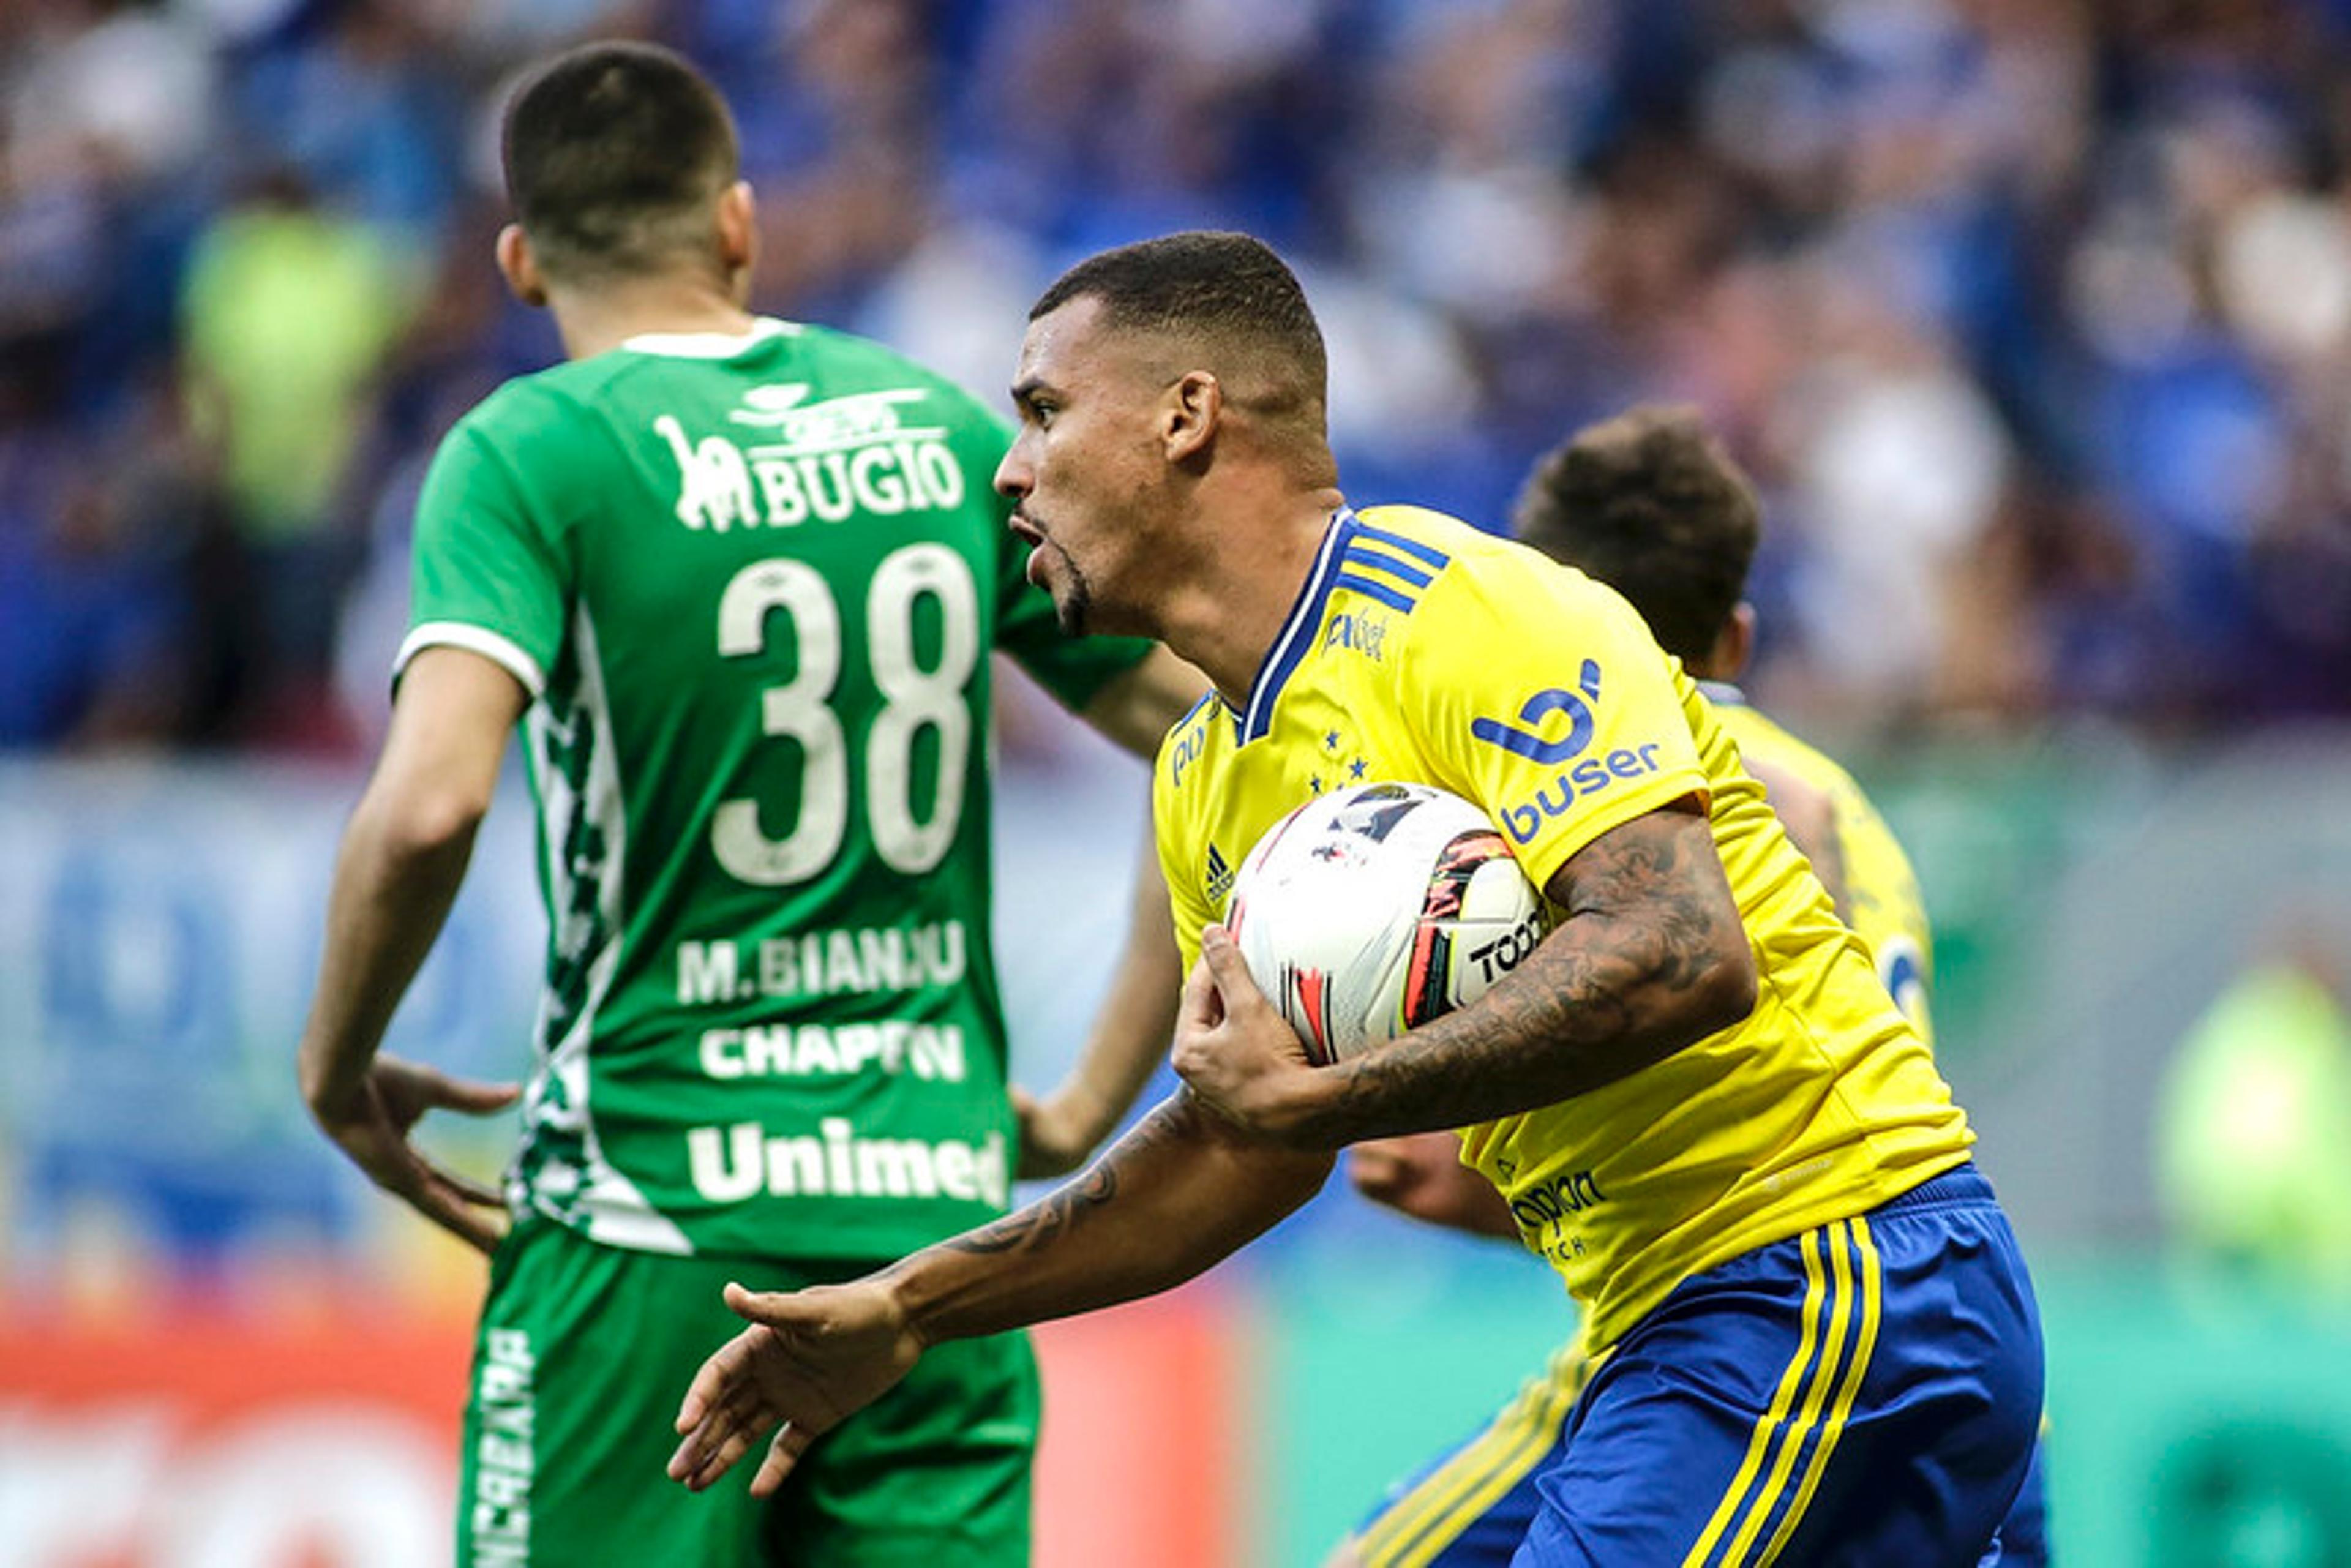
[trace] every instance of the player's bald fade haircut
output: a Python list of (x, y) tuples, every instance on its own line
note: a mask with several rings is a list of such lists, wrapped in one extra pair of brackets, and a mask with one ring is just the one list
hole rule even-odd
[(1687, 663), (1705, 660), (1741, 598), (1760, 537), (1760, 507), (1750, 483), (1690, 407), (1644, 405), (1579, 431), (1539, 462), (1515, 507), (1514, 527), (1518, 538), (1618, 590), (1646, 619), (1663, 648)]
[(599, 42), (569, 50), (532, 72), (510, 98), (502, 126), (502, 161), (510, 200), (542, 267), (553, 277), (590, 284), (653, 271), (705, 252), (717, 266), (710, 204), (739, 176), (738, 141), (731, 115), (718, 93), (686, 60), (670, 50), (641, 42)]
[(1237, 367), (1259, 372), (1228, 390), (1249, 404), (1261, 418), (1305, 421), (1318, 438), (1324, 433), (1328, 371), (1325, 341), (1297, 277), (1271, 248), (1249, 235), (1220, 231), (1188, 231), (1113, 248), (1078, 263), (1050, 287), (1029, 312), (1031, 322), (1081, 297), (1101, 301), (1104, 324), (1114, 330), (1144, 332), (1195, 341), (1228, 361), (1198, 366), (1229, 378)]

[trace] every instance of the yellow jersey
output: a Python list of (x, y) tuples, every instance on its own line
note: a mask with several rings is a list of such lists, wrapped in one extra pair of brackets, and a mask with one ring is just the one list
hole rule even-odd
[(1834, 804), (1837, 846), (1845, 868), (1846, 921), (1869, 946), (1882, 983), (1931, 1049), (1935, 1041), (1928, 997), (1932, 984), (1932, 933), (1912, 865), (1895, 835), (1859, 785), (1841, 765), (1750, 706), (1736, 685), (1706, 681), (1700, 687), (1744, 758), (1782, 770), (1825, 794)]
[(1528, 1245), (1550, 1259), (1587, 1312), (1588, 1344), (1601, 1351), (1685, 1278), (1752, 1249), (1874, 1207), (1966, 1159), (1973, 1137), (1917, 1034), (1892, 1005), (1858, 938), (1835, 918), (1826, 893), (1778, 823), (1711, 707), (1617, 593), (1526, 548), (1416, 507), (1336, 513), (1301, 591), (1240, 709), (1212, 695), (1169, 732), (1155, 768), (1156, 839), (1187, 970), (1197, 960), (1201, 928), (1222, 916), (1236, 868), (1267, 827), (1316, 792), (1384, 779), (1437, 785), (1481, 806), (1539, 888), (1593, 839), (1646, 812), (1688, 799), (1704, 804), (1757, 959), (1760, 999), (1749, 1019), (1613, 1083), (1562, 1102), (1460, 1130), (1464, 1157), (1507, 1197)]

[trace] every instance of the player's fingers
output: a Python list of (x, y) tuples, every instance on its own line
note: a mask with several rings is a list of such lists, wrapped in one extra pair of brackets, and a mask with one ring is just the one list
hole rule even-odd
[(688, 1432), (699, 1426), (738, 1382), (738, 1375), (747, 1354), (745, 1343), (748, 1333), (736, 1335), (706, 1358), (692, 1381), (682, 1402), (674, 1425), (680, 1432)]
[(1200, 1028), (1213, 1028), (1222, 1019), (1224, 1009), (1214, 976), (1204, 949), (1202, 957), (1196, 963), (1186, 979), (1180, 998), (1179, 1023)]
[(694, 1490), (701, 1490), (724, 1474), (745, 1451), (768, 1423), (755, 1398), (748, 1397), (741, 1386), (731, 1386), (706, 1403), (703, 1413), (685, 1434), (671, 1461), (670, 1473)]
[(694, 1490), (702, 1490), (727, 1473), (749, 1450), (758, 1439), (759, 1428), (726, 1423), (715, 1427), (700, 1465), (687, 1484)]
[(764, 1498), (772, 1494), (783, 1482), (813, 1439), (812, 1435), (798, 1424), (787, 1423), (771, 1442), (767, 1455), (752, 1481), (750, 1490), (754, 1497)]
[(1391, 1197), (1402, 1188), (1410, 1167), (1395, 1148), (1383, 1143), (1367, 1143), (1353, 1146), (1348, 1152), (1349, 1176), (1353, 1186), (1366, 1196), (1381, 1199)]
[(522, 1091), (520, 1083), (492, 1083), (455, 1078), (433, 1070), (421, 1070), (421, 1082), (430, 1104), (473, 1114), (489, 1114), (508, 1107), (518, 1098)]
[(486, 1255), (494, 1253), (506, 1232), (503, 1214), (494, 1218), (469, 1205), (463, 1196), (445, 1186), (429, 1181), (423, 1188), (415, 1203), (429, 1218)]
[(416, 1163), (427, 1184), (440, 1189), (464, 1204), (503, 1208), (505, 1200), (502, 1192), (497, 1188), (442, 1167), (416, 1155)]
[(1209, 971), (1220, 997), (1228, 1008), (1260, 993), (1240, 951), (1226, 926), (1211, 924), (1203, 929), (1201, 958)]
[(729, 1281), (723, 1291), (726, 1306), (747, 1322), (775, 1329), (796, 1329), (811, 1322), (817, 1312), (799, 1296), (790, 1292), (754, 1292), (737, 1282)]

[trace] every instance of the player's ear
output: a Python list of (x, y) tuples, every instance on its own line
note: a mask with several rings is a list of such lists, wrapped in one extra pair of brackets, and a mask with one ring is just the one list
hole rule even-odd
[(1736, 680), (1743, 671), (1752, 653), (1756, 617), (1751, 604), (1741, 601), (1724, 622), (1709, 655), (1709, 675), (1726, 681)]
[(730, 279), (747, 280), (757, 260), (758, 237), (755, 199), (749, 183), (738, 179), (721, 193), (715, 210), (720, 261)]
[(1188, 371), (1169, 388), (1163, 409), (1162, 426), (1166, 453), (1170, 463), (1186, 464), (1205, 454), (1213, 438), (1222, 413), (1222, 389), (1215, 374), (1205, 371)]
[(518, 225), (508, 224), (500, 230), (494, 247), (496, 264), (514, 297), (527, 305), (543, 308), (549, 303), (545, 281), (526, 235)]

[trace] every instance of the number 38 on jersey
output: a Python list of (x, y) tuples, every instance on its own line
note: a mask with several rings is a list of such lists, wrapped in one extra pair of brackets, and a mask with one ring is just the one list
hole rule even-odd
[[(754, 658), (768, 653), (778, 612), (788, 618), (798, 660), (792, 677), (760, 694), (763, 734), (800, 749), (800, 781), (796, 815), (781, 837), (770, 835), (776, 804), (741, 797), (721, 802), (713, 819), (712, 847), (719, 864), (740, 881), (765, 886), (798, 884), (821, 873), (841, 851), (852, 808), (851, 747), (834, 700), (843, 669), (843, 613), (862, 614), (872, 677), (883, 701), (865, 736), (862, 797), (873, 846), (885, 865), (911, 875), (935, 868), (954, 841), (962, 814), (972, 723), (966, 690), (979, 656), (978, 603), (972, 572), (960, 555), (942, 543), (916, 543), (893, 551), (872, 571), (862, 605), (842, 606), (823, 574), (799, 559), (771, 559), (746, 566), (728, 581), (718, 604), (716, 646), (722, 658)], [(927, 801), (915, 802), (917, 742), (926, 729), (936, 736), (937, 758)], [(935, 605), (939, 630), (935, 656), (927, 666), (918, 659), (917, 617), (925, 600)]]

